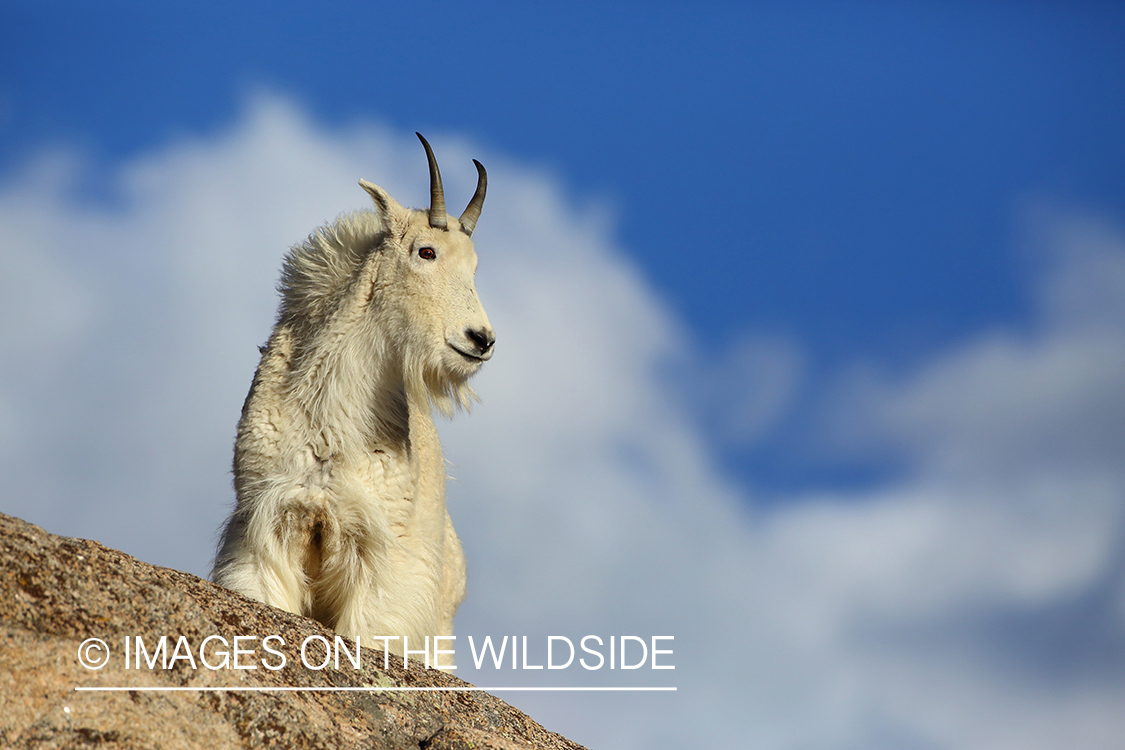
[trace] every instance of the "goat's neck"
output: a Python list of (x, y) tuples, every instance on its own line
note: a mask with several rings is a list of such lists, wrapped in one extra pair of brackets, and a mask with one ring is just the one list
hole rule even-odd
[(340, 454), (355, 455), (375, 449), (410, 453), (410, 413), (420, 405), (411, 403), (405, 386), (401, 359), (389, 345), (372, 345), (370, 333), (355, 325), (333, 325), (319, 331), (297, 370), (293, 393), (305, 409), (318, 458), (326, 459)]

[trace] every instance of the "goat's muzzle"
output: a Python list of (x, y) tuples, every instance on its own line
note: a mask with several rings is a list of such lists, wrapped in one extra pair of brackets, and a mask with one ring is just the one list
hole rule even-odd
[(491, 355), (491, 351), (495, 341), (495, 335), (491, 330), (485, 329), (467, 329), (466, 334), (467, 338), (475, 344), (477, 351), (479, 357), (486, 359)]

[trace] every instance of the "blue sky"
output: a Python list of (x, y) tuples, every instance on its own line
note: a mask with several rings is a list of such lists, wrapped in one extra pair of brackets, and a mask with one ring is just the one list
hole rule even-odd
[(913, 3), (558, 6), (208, 4), (4, 5), (0, 12), (0, 342), (0, 467), (7, 484), (0, 508), (59, 533), (94, 538), (150, 561), (206, 575), (216, 530), (233, 498), (228, 471), (234, 423), (277, 303), (273, 290), (283, 250), (336, 213), (364, 206), (359, 176), (378, 182), (407, 205), (425, 201), (425, 173), (415, 129), (434, 143), (450, 195), (471, 194), (474, 156), (489, 166), (491, 192), (477, 232), (480, 293), (498, 334), (497, 353), (476, 381), (482, 404), (442, 429), (454, 476), (449, 505), (470, 558), (470, 595), (458, 618), (459, 633), (676, 633), (679, 693), (668, 701), (529, 700), (519, 703), (547, 725), (593, 747), (686, 747), (708, 714), (732, 743), (769, 747), (1119, 747), (1125, 730), (1125, 469), (1125, 10), (1116, 3)]
[[(827, 3), (662, 5), (621, 3), (560, 6), (354, 3), (335, 6), (111, 3), (107, 6), (8, 3), (0, 55), (0, 166), (11, 168), (44, 143), (76, 143), (97, 159), (116, 160), (189, 132), (213, 132), (232, 119), (248, 92), (262, 86), (291, 94), (323, 122), (346, 123), (373, 117), (401, 129), (463, 134), (549, 170), (582, 195), (609, 201), (621, 243), (710, 352), (722, 352), (750, 330), (780, 330), (803, 342), (809, 374), (817, 383), (860, 355), (901, 367), (983, 325), (1023, 325), (1032, 314), (1026, 281), (1034, 262), (1020, 246), (1020, 214), (1028, 201), (1047, 200), (1121, 214), (1125, 209), (1125, 45), (1125, 10), (1111, 3)], [(790, 415), (771, 446), (750, 446), (728, 456), (730, 466), (761, 483), (786, 489), (819, 481), (868, 481), (886, 466), (833, 465), (805, 456), (798, 415)], [(113, 192), (92, 172), (91, 194)]]

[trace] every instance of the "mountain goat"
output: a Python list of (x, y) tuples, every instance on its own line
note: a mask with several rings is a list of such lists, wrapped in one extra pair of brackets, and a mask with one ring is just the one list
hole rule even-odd
[(431, 147), (419, 133), (429, 163), (431, 200), (429, 210), (405, 209), (380, 187), (361, 180), (376, 209), (342, 216), (290, 250), (281, 272), (279, 313), (243, 407), (235, 444), (234, 475), (237, 504), (224, 529), (212, 574), (214, 582), (281, 609), (312, 617), (348, 637), (398, 636), (387, 649), (402, 654), (402, 636), (408, 636), (411, 651), (422, 648), (425, 636), (451, 635), (454, 615), (465, 594), (465, 558), (445, 505), (445, 467), (431, 407), (448, 415), (475, 396), (466, 381), (492, 356), (495, 337), (474, 285), (477, 260), (471, 238), (485, 198), (488, 176), (479, 161), (477, 190), (460, 218), (447, 217), (439, 169)]

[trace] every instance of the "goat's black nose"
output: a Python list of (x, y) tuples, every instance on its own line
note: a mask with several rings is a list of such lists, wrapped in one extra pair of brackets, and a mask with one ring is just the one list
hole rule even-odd
[(491, 330), (483, 329), (467, 329), (465, 333), (468, 338), (476, 345), (478, 352), (482, 355), (488, 352), (492, 347), (495, 341), (495, 337)]

